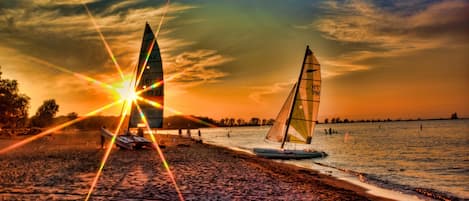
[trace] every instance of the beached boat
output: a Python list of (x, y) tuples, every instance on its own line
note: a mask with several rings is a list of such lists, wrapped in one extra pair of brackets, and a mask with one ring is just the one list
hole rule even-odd
[(297, 82), (291, 90), (273, 125), (266, 136), (267, 140), (275, 142), (281, 142), (280, 149), (262, 148), (254, 148), (253, 151), (257, 156), (268, 158), (283, 159), (304, 159), (328, 156), (325, 152), (312, 150), (313, 149), (295, 150), (285, 149), (285, 143), (299, 143), (310, 144), (311, 142), (317, 120), (320, 96), (321, 80), (320, 65), (313, 53), (307, 46), (299, 77)]
[[(136, 70), (134, 79), (136, 84), (135, 91), (146, 90), (140, 96), (149, 101), (163, 105), (164, 97), (164, 91), (163, 72), (162, 61), (159, 47), (154, 34), (148, 23), (145, 26), (140, 52), (138, 65)], [(142, 120), (137, 107), (133, 102), (132, 104), (127, 130), (124, 134), (116, 136), (116, 144), (118, 147), (131, 150), (143, 147), (152, 147), (152, 142), (149, 140), (143, 137), (143, 131), (140, 131), (140, 135), (135, 135), (130, 132), (130, 128), (137, 128), (142, 129), (145, 125)], [(141, 110), (145, 116), (150, 128), (162, 128), (163, 124), (163, 107), (156, 107), (149, 102), (136, 100)], [(113, 133), (102, 127), (102, 130), (101, 135), (107, 138), (113, 138)], [(158, 83), (156, 87), (154, 83)]]

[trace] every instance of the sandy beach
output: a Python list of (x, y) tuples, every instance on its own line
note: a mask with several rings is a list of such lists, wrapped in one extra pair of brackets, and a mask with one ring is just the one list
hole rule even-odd
[[(348, 183), (314, 171), (255, 157), (248, 154), (210, 145), (184, 141), (190, 146), (178, 146), (171, 142), (163, 151), (185, 200), (388, 200), (367, 194), (363, 188)], [(0, 200), (84, 200), (104, 152), (99, 146), (99, 139), (97, 131), (89, 132), (80, 131), (52, 135), (38, 140), (0, 156)], [(125, 151), (115, 147), (92, 196), (92, 200), (178, 200), (178, 195), (166, 172), (161, 161), (154, 150)], [(1, 137), (0, 146), (4, 147), (22, 139)]]

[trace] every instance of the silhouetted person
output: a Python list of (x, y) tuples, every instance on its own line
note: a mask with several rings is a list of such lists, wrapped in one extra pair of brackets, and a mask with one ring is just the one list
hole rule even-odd
[(137, 135), (137, 136), (142, 137), (144, 136), (144, 133), (142, 128), (138, 128)]
[(182, 136), (182, 129), (180, 127), (178, 130), (178, 135), (181, 136)]
[(191, 137), (190, 127), (189, 129), (188, 127), (187, 132), (188, 137)]
[(199, 128), (198, 133), (198, 139), (201, 143), (202, 138), (201, 140), (201, 132)]
[(326, 136), (328, 133), (327, 129), (324, 129)]
[(329, 128), (329, 134), (332, 134), (332, 128)]
[(420, 125), (420, 131), (424, 130), (423, 129), (423, 125), (421, 123)]

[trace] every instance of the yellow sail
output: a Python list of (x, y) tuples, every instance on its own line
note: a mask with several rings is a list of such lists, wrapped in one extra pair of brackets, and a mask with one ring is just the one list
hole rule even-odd
[(307, 47), (298, 81), (290, 92), (276, 119), (274, 124), (267, 134), (266, 139), (277, 142), (282, 142), (282, 149), (286, 141), (287, 142), (302, 143), (310, 144), (314, 131), (317, 120), (320, 99), (321, 79), (320, 65), (318, 61), (311, 50)]
[(307, 48), (298, 85), (295, 96), (289, 123), (286, 141), (291, 142), (311, 144), (311, 140), (317, 120), (320, 98), (321, 80), (320, 65), (318, 61), (311, 50)]

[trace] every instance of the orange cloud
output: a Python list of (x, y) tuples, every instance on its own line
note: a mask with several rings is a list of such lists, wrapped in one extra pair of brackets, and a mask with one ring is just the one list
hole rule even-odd
[(269, 85), (262, 86), (252, 87), (253, 92), (249, 93), (249, 98), (256, 102), (257, 103), (262, 103), (262, 99), (264, 96), (271, 95), (290, 90), (295, 82), (293, 81), (289, 81), (291, 82), (280, 82)]

